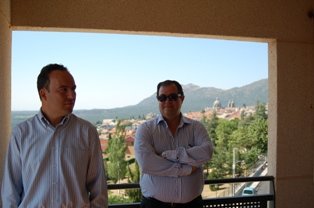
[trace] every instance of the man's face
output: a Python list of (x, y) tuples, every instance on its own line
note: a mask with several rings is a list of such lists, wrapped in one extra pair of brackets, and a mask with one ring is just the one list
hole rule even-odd
[(73, 110), (76, 98), (76, 87), (75, 82), (73, 78), (69, 72), (63, 71), (54, 71), (49, 74), (50, 79), (50, 83), (48, 89), (41, 89), (41, 94), (43, 105), (43, 110), (49, 114), (58, 117), (62, 117), (72, 112)]
[(167, 98), (164, 100), (159, 100), (159, 109), (164, 118), (170, 120), (175, 118), (180, 115), (181, 107), (182, 104), (184, 99), (184, 96), (180, 96), (178, 93), (176, 86), (173, 84), (174, 85), (162, 86), (159, 88), (159, 92), (157, 96)]

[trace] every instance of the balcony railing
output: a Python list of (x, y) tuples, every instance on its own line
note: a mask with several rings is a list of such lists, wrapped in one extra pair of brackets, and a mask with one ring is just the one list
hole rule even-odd
[[(203, 196), (203, 208), (252, 208), (250, 207), (258, 208), (275, 208), (275, 195), (274, 176), (260, 176), (258, 177), (253, 177), (231, 178), (225, 179), (205, 180), (204, 185), (215, 186), (220, 187), (218, 186), (224, 185), (224, 187), (230, 187), (230, 189), (224, 188), (225, 192), (221, 194), (223, 192), (217, 193), (213, 197)], [(108, 190), (121, 189), (129, 189), (140, 188), (139, 183), (135, 184), (108, 184)], [(108, 208), (140, 208), (140, 202), (134, 202), (136, 203), (122, 204), (110, 204)], [(242, 193), (243, 188), (247, 187), (250, 186), (258, 190), (257, 194), (244, 196), (240, 193)], [(263, 185), (263, 190), (261, 190)]]

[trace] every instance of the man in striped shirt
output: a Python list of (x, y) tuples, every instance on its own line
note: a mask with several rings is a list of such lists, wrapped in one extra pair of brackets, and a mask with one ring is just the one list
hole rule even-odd
[(167, 80), (157, 85), (157, 99), (159, 102), (159, 109), (161, 114), (155, 118), (144, 123), (138, 127), (135, 138), (135, 153), (136, 159), (139, 164), (141, 171), (140, 187), (143, 195), (141, 205), (144, 208), (165, 208), (170, 207), (193, 208), (202, 208), (202, 199), (201, 195), (204, 183), (203, 178), (203, 170), (202, 165), (210, 160), (213, 152), (213, 145), (204, 126), (198, 121), (190, 119), (182, 115), (181, 111), (181, 107), (185, 97), (183, 91), (182, 87), (177, 81), (171, 80)]
[(37, 86), (39, 95), (42, 105), (40, 110), (37, 115), (17, 125), (13, 130), (9, 145), (5, 163), (1, 194), (2, 203), (3, 207), (28, 207), (57, 208), (64, 207), (68, 208), (87, 207), (107, 207), (107, 186), (102, 158), (102, 154), (98, 134), (96, 128), (90, 123), (72, 114), (76, 98), (76, 85), (74, 79), (65, 66), (57, 64), (50, 64), (42, 68), (37, 80)]

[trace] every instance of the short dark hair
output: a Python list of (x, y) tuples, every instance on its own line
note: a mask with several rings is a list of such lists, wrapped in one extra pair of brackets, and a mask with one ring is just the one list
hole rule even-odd
[(183, 89), (180, 83), (174, 80), (165, 80), (165, 81), (158, 83), (157, 88), (157, 96), (159, 96), (159, 91), (160, 87), (165, 86), (173, 85), (173, 83), (176, 87), (178, 91), (178, 93), (182, 95), (183, 97), (184, 95)]
[(49, 90), (48, 88), (50, 81), (49, 77), (50, 73), (57, 70), (62, 71), (67, 71), (68, 73), (68, 69), (64, 66), (60, 64), (48, 64), (42, 68), (40, 73), (37, 78), (37, 86), (38, 94), (42, 88), (47, 88), (45, 89)]

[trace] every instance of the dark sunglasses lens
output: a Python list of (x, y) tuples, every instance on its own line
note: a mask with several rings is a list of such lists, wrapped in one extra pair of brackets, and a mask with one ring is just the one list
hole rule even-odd
[(168, 96), (168, 100), (171, 101), (177, 101), (178, 97), (178, 95), (176, 94), (171, 94)]
[(163, 102), (167, 100), (167, 96), (165, 95), (161, 95), (156, 98), (161, 102)]
[(179, 96), (178, 94), (171, 94), (167, 96), (163, 94), (157, 97), (157, 98), (160, 102), (164, 102), (168, 99), (170, 101), (177, 101), (177, 100)]

